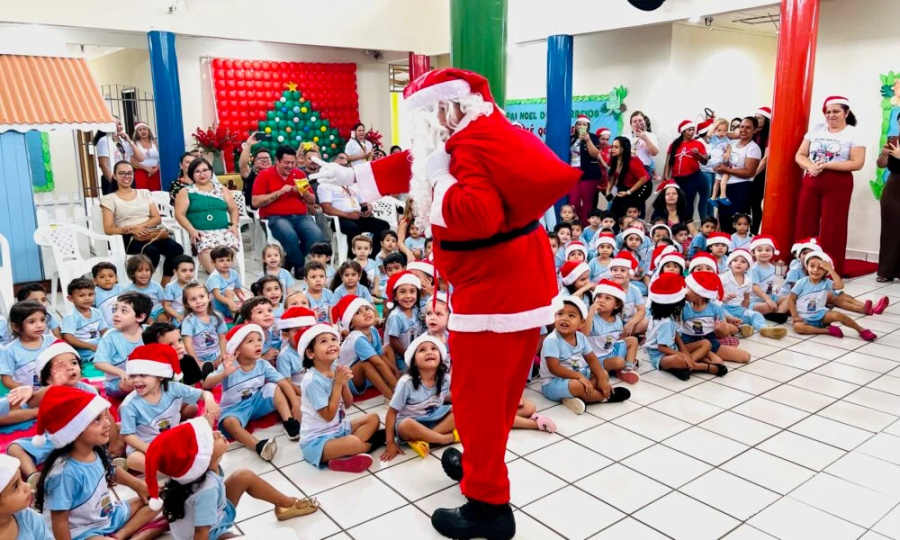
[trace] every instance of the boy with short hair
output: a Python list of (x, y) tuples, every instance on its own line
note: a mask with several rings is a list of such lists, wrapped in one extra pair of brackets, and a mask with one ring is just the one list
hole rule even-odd
[(395, 274), (406, 269), (407, 261), (405, 254), (399, 252), (389, 254), (383, 261), (384, 270), (383, 279), (386, 280)]
[(61, 339), (60, 323), (58, 318), (53, 315), (46, 290), (42, 284), (38, 283), (28, 283), (21, 286), (16, 294), (16, 298), (18, 302), (30, 300), (36, 301), (40, 304), (47, 310), (46, 331), (46, 335), (52, 335), (57, 338)]
[(183, 377), (180, 382), (190, 386), (202, 381), (215, 369), (213, 363), (204, 361), (203, 366), (192, 356), (187, 354), (180, 330), (173, 323), (163, 322), (156, 322), (146, 327), (142, 333), (142, 340), (145, 345), (157, 343), (170, 346), (175, 350), (178, 357)]
[(310, 260), (318, 262), (324, 266), (326, 274), (326, 281), (330, 283), (336, 272), (331, 263), (333, 255), (333, 250), (330, 243), (323, 242), (319, 242), (311, 245), (310, 256)]
[(215, 266), (215, 272), (209, 276), (206, 285), (212, 297), (214, 309), (226, 315), (234, 316), (240, 309), (240, 305), (246, 298), (240, 276), (237, 271), (232, 268), (234, 254), (231, 249), (225, 246), (220, 246), (211, 250), (210, 256)]
[(112, 263), (106, 262), (101, 262), (92, 267), (92, 272), (95, 288), (95, 292), (94, 307), (100, 310), (108, 327), (112, 325), (112, 315), (118, 295), (122, 294), (124, 291), (123, 287), (118, 283), (117, 268)]
[(353, 260), (359, 263), (362, 269), (367, 275), (371, 290), (372, 296), (380, 296), (379, 289), (380, 273), (377, 262), (370, 258), (373, 248), (373, 240), (369, 235), (363, 234), (355, 236), (352, 240), (351, 249), (355, 257)]
[(188, 255), (181, 254), (175, 257), (171, 262), (175, 272), (175, 279), (173, 279), (166, 285), (162, 299), (162, 305), (172, 321), (180, 324), (184, 316), (183, 293), (185, 287), (195, 280), (195, 264), (192, 258)]
[(599, 233), (601, 226), (601, 219), (603, 216), (604, 212), (596, 208), (590, 211), (588, 222), (588, 226), (584, 228), (581, 235), (582, 241), (589, 245), (595, 235)]
[(715, 232), (718, 226), (718, 222), (716, 218), (712, 216), (707, 216), (702, 219), (700, 228), (697, 234), (693, 239), (689, 248), (687, 258), (690, 259), (699, 252), (705, 252), (707, 248), (707, 237), (714, 232)]
[(671, 226), (672, 237), (677, 249), (678, 248), (680, 253), (686, 253), (689, 249), (692, 240), (691, 239), (688, 228), (684, 224), (678, 223)]
[(94, 366), (106, 375), (105, 388), (107, 397), (120, 398), (134, 390), (124, 369), (126, 360), (133, 350), (142, 344), (142, 326), (149, 318), (152, 308), (152, 299), (141, 293), (132, 291), (119, 295), (116, 300), (112, 318), (114, 328), (102, 336), (98, 344), (94, 359)]
[(582, 241), (582, 235), (584, 226), (581, 221), (576, 218), (569, 223), (571, 227), (572, 233), (572, 241)]
[(83, 362), (92, 362), (100, 340), (109, 328), (100, 311), (93, 307), (95, 296), (94, 283), (84, 278), (78, 278), (70, 282), (67, 287), (67, 298), (74, 306), (73, 311), (63, 318), (61, 329), (62, 339), (76, 350)]
[(307, 287), (306, 294), (310, 304), (310, 308), (316, 315), (317, 322), (330, 323), (330, 311), (336, 302), (333, 291), (326, 287), (326, 280), (325, 267), (321, 262), (315, 261), (309, 261), (304, 268), (304, 275)]

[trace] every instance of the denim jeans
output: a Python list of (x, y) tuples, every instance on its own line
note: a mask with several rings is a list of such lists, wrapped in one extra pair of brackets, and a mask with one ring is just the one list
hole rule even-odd
[(313, 217), (308, 215), (291, 215), (289, 216), (269, 216), (268, 223), (273, 235), (281, 244), (286, 254), (288, 263), (295, 269), (303, 269), (305, 258), (314, 243), (324, 241), (324, 235), (317, 225)]
[[(699, 197), (702, 202), (706, 202), (709, 196), (708, 191), (704, 197), (702, 195), (706, 187), (706, 182), (702, 175), (702, 171), (698, 171), (683, 177), (674, 177), (675, 181), (682, 190), (685, 198), (688, 214), (691, 220), (694, 220), (695, 210), (695, 200)], [(700, 220), (705, 216), (701, 215)]]
[(709, 204), (708, 200), (711, 196), (715, 181), (715, 173), (701, 170), (705, 184), (705, 190), (701, 189), (700, 198), (698, 205), (698, 212), (701, 220), (708, 215), (713, 215), (713, 211)]

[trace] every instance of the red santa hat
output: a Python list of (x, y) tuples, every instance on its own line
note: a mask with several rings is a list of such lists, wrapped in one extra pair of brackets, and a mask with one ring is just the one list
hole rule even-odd
[(656, 189), (656, 193), (663, 193), (666, 189), (670, 187), (675, 188), (680, 191), (682, 191), (682, 189), (674, 180), (670, 179), (660, 183)]
[(253, 332), (259, 333), (262, 338), (265, 339), (265, 333), (259, 325), (250, 323), (246, 324), (237, 325), (227, 332), (226, 337), (226, 352), (229, 354), (235, 354), (236, 351), (246, 338)]
[(14, 478), (20, 478), (20, 463), (18, 459), (8, 455), (9, 454), (0, 454), (0, 491), (5, 490), (12, 480)]
[(110, 403), (100, 396), (72, 387), (54, 385), (49, 387), (43, 398), (38, 410), (36, 429), (36, 434), (32, 439), (34, 446), (44, 446), (48, 438), (54, 448), (62, 448), (71, 443), (90, 425), (97, 416), (110, 408)]
[(675, 250), (675, 251), (666, 253), (661, 256), (657, 265), (661, 268), (670, 262), (677, 263), (683, 271), (686, 266), (686, 262), (683, 256)]
[(617, 243), (615, 237), (612, 233), (601, 233), (595, 237), (594, 243), (595, 243), (597, 247), (604, 244), (612, 246), (615, 250)]
[(651, 238), (656, 230), (661, 229), (667, 231), (669, 239), (672, 237), (672, 233), (671, 229), (667, 224), (663, 223), (658, 223), (653, 225), (650, 230), (650, 234)]
[(720, 277), (714, 272), (707, 272), (703, 271), (690, 274), (685, 280), (686, 286), (700, 296), (709, 300), (721, 300), (724, 296), (724, 290)]
[(320, 323), (311, 327), (304, 329), (295, 336), (295, 347), (303, 359), (305, 356), (305, 351), (317, 336), (325, 334), (331, 334), (335, 336), (340, 340), (340, 336), (337, 331), (332, 325)]
[(731, 243), (731, 238), (728, 234), (720, 232), (712, 232), (707, 238), (707, 246), (718, 244), (722, 244), (726, 246), (730, 247)]
[(139, 346), (129, 355), (125, 365), (127, 375), (149, 375), (178, 381), (183, 378), (177, 352), (169, 345), (155, 343)]
[(815, 250), (807, 254), (805, 261), (805, 265), (808, 269), (811, 259), (819, 259), (833, 265), (833, 261), (831, 257), (823, 251), (819, 250)]
[(583, 318), (587, 318), (588, 312), (588, 308), (580, 298), (570, 295), (559, 295), (553, 299), (552, 304), (555, 312), (561, 311), (566, 303), (577, 308)]
[(678, 132), (681, 133), (689, 129), (696, 128), (696, 124), (693, 122), (689, 120), (684, 120), (679, 123), (678, 128)]
[(707, 133), (711, 128), (714, 123), (715, 119), (713, 118), (704, 120), (697, 125), (697, 130), (699, 135), (703, 135)]
[(435, 345), (439, 352), (439, 357), (442, 362), (446, 358), (447, 352), (446, 345), (437, 338), (427, 334), (423, 334), (411, 342), (403, 355), (407, 365), (412, 365), (415, 354), (417, 351), (419, 346), (425, 343), (431, 343)]
[(795, 257), (799, 257), (801, 252), (806, 249), (810, 249), (815, 250), (820, 249), (819, 243), (817, 237), (811, 237), (807, 238), (801, 239), (794, 243), (791, 248), (791, 252)]
[(583, 262), (567, 261), (560, 267), (560, 274), (563, 284), (567, 286), (573, 284), (585, 273), (589, 273), (590, 271), (589, 265)]
[(749, 246), (751, 251), (755, 253), (755, 251), (758, 247), (767, 246), (771, 247), (774, 251), (774, 255), (779, 255), (780, 253), (775, 242), (774, 238), (768, 235), (759, 235), (754, 237)]
[(175, 427), (162, 432), (151, 442), (146, 452), (145, 465), (145, 479), (150, 498), (149, 505), (151, 510), (158, 511), (162, 508), (163, 502), (160, 498), (157, 477), (157, 471), (184, 486), (201, 478), (208, 470), (213, 456), (214, 436), (208, 420), (202, 417), (189, 420)]
[(457, 100), (474, 93), (480, 94), (483, 100), (488, 103), (495, 104), (486, 78), (473, 72), (456, 68), (445, 68), (427, 72), (410, 82), (404, 89), (404, 100), (408, 111), (413, 112), (425, 109), (436, 104), (441, 101)]
[(637, 270), (639, 265), (638, 262), (630, 252), (626, 251), (622, 251), (614, 258), (610, 261), (609, 268), (618, 267), (626, 268), (632, 276)]
[(407, 270), (406, 270), (393, 274), (389, 279), (387, 283), (387, 292), (389, 300), (387, 304), (388, 309), (393, 309), (394, 305), (393, 298), (394, 291), (399, 287), (403, 285), (412, 285), (421, 290), (422, 286), (421, 280), (416, 276)]
[(407, 265), (406, 270), (409, 271), (419, 271), (433, 278), (434, 276), (434, 265), (428, 262), (422, 261), (412, 261)]
[(661, 304), (673, 304), (682, 301), (685, 296), (685, 280), (681, 275), (673, 273), (664, 273), (651, 283), (649, 293), (649, 301)]
[(824, 102), (823, 101), (822, 112), (824, 113), (829, 105), (843, 105), (850, 108), (850, 104), (849, 99), (843, 96), (834, 95), (826, 98)]
[(368, 306), (375, 310), (374, 306), (366, 300), (355, 295), (348, 295), (341, 298), (332, 310), (332, 320), (339, 324), (343, 328), (349, 329), (353, 318), (362, 307)]
[(316, 314), (311, 310), (305, 307), (297, 306), (288, 309), (283, 313), (282, 317), (277, 323), (279, 330), (283, 331), (297, 328), (308, 327), (316, 324), (317, 320)]
[(626, 298), (625, 292), (619, 284), (610, 280), (602, 279), (595, 288), (593, 292), (594, 297), (600, 294), (606, 294), (618, 299), (624, 303)]
[(769, 107), (760, 107), (756, 112), (755, 114), (760, 115), (768, 119), (772, 119), (772, 109)]
[(749, 251), (744, 248), (738, 248), (728, 255), (726, 261), (729, 266), (736, 258), (744, 258), (750, 266), (752, 265), (754, 260), (753, 255)]
[(576, 119), (575, 123), (577, 124), (580, 122), (584, 122), (588, 124), (588, 126), (591, 122), (591, 121), (589, 117), (585, 115), (579, 115)]
[(645, 234), (643, 229), (638, 227), (630, 227), (623, 230), (622, 236), (623, 242), (631, 235), (638, 235), (642, 241), (645, 239)]
[(566, 260), (572, 252), (577, 251), (581, 251), (584, 255), (586, 260), (588, 256), (588, 251), (584, 243), (577, 241), (571, 241), (566, 247), (564, 253)]
[(611, 131), (608, 128), (602, 127), (598, 129), (597, 129), (595, 133), (599, 138), (601, 136), (605, 133), (610, 133), (611, 135)]
[[(79, 359), (79, 353), (72, 347), (62, 340), (56, 340), (47, 348), (40, 353), (36, 359), (35, 373), (40, 377), (40, 375), (44, 368), (51, 360), (57, 356), (68, 353), (74, 354)], [(2, 483), (0, 483), (0, 487), (2, 487)]]
[(693, 272), (694, 269), (701, 265), (707, 265), (715, 270), (717, 267), (717, 260), (710, 254), (706, 252), (698, 252), (691, 260), (688, 268), (689, 272)]
[(678, 251), (674, 246), (668, 245), (662, 244), (664, 245), (658, 245), (654, 250), (651, 257), (651, 271), (661, 264), (660, 260), (662, 256), (669, 253), (674, 253)]

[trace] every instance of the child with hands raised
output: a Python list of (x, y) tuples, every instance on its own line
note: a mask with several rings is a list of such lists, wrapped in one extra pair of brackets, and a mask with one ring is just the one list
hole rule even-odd
[(341, 330), (349, 332), (341, 346), (341, 352), (337, 362), (350, 368), (353, 376), (349, 383), (349, 387), (353, 395), (360, 395), (368, 388), (374, 386), (387, 400), (392, 398), (397, 382), (397, 378), (394, 372), (395, 367), (385, 359), (380, 335), (374, 327), (377, 321), (377, 314), (374, 307), (368, 300), (351, 295), (342, 298), (333, 309), (332, 316)]
[(619, 379), (629, 384), (636, 384), (641, 379), (635, 368), (638, 340), (632, 336), (622, 338), (621, 334), (624, 324), (619, 316), (624, 306), (626, 294), (617, 283), (607, 280), (602, 280), (593, 291), (593, 301), (581, 329), (586, 336), (591, 348), (605, 370), (610, 373), (616, 373)]

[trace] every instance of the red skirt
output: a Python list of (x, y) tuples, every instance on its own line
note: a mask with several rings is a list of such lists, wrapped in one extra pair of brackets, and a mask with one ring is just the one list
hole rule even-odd
[(146, 189), (152, 191), (161, 191), (161, 186), (160, 174), (159, 170), (151, 176), (143, 169), (135, 168), (134, 189)]

